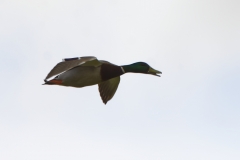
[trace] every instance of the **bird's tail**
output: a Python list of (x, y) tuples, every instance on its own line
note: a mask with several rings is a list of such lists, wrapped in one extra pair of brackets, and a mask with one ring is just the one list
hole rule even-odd
[(45, 83), (42, 85), (61, 85), (62, 84), (62, 80), (53, 79), (49, 81), (45, 80), (44, 79)]

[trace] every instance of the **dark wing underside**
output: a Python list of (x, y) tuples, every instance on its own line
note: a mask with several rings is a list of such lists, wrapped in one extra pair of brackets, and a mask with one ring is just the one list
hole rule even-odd
[(100, 95), (102, 99), (102, 100), (105, 104), (110, 100), (111, 100), (115, 93), (118, 87), (120, 81), (120, 77), (115, 77), (117, 78), (113, 78), (103, 82), (99, 84), (98, 83)]
[(63, 59), (63, 62), (58, 63), (48, 74), (45, 79), (45, 81), (50, 78), (64, 72), (73, 68), (77, 66), (81, 66), (79, 65), (86, 66), (96, 66), (96, 67), (102, 64), (98, 61), (96, 57), (88, 56), (90, 57), (85, 57), (69, 58)]

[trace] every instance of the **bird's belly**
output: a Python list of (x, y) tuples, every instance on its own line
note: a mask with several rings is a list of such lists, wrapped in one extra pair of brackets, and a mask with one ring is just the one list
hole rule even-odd
[(80, 66), (82, 67), (77, 67), (72, 69), (68, 71), (63, 73), (64, 74), (59, 75), (59, 79), (62, 80), (62, 85), (65, 86), (79, 87), (83, 87), (97, 84), (101, 82), (100, 69), (100, 67), (94, 67), (84, 66)]

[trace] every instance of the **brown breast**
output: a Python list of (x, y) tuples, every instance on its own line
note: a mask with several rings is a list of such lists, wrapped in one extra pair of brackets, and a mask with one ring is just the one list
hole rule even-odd
[(121, 67), (111, 64), (109, 64), (103, 63), (101, 66), (101, 72), (100, 70), (101, 77), (103, 81), (116, 77), (120, 76), (120, 75), (124, 74), (121, 68)]

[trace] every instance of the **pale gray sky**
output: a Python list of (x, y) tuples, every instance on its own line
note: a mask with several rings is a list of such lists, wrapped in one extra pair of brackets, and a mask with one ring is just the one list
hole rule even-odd
[[(239, 160), (240, 156), (240, 82), (240, 9), (240, 1), (236, 0), (221, 1), (209, 0), (194, 1), (186, 0), (154, 0), (150, 1), (136, 0), (121, 1), (111, 0), (86, 1), (78, 0), (21, 0), (0, 0), (0, 53), (1, 57), (0, 70), (1, 75), (0, 130), (0, 159), (9, 160), (64, 160), (68, 159), (75, 160), (79, 159), (88, 160), (174, 160)], [(43, 80), (52, 67), (62, 59), (83, 56), (95, 56), (101, 60), (106, 60), (118, 65), (123, 65), (141, 61), (146, 62), (154, 68), (164, 72), (161, 78), (153, 76), (140, 74), (129, 74), (123, 75), (117, 92), (112, 100), (105, 106), (102, 102), (96, 86), (77, 89), (73, 88), (54, 86), (42, 86)]]

